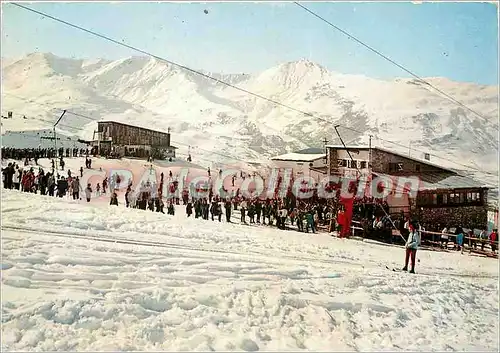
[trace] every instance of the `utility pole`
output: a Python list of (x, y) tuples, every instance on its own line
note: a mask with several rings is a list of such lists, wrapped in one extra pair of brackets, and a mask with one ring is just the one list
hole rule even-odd
[(369, 135), (369, 158), (368, 165), (369, 175), (371, 178), (372, 168), (372, 135)]
[[(352, 163), (354, 164), (354, 160), (349, 150), (345, 144), (340, 134), (337, 129), (340, 125), (335, 125), (334, 128), (340, 140), (348, 155)], [(359, 169), (358, 169), (356, 164), (355, 163), (356, 172), (358, 177), (359, 177), (361, 173), (360, 173)]]
[(56, 133), (56, 127), (66, 113), (66, 110), (63, 110), (63, 112), (59, 118), (53, 126), (54, 147), (56, 155), (55, 162), (56, 171), (58, 168), (57, 163), (58, 157)]
[[(334, 127), (337, 134), (343, 146), (346, 150), (352, 162), (354, 160), (343, 140), (340, 134), (337, 129), (338, 126), (341, 126), (339, 125), (335, 125)], [(398, 230), (394, 223), (385, 210), (382, 206), (383, 205), (378, 204), (384, 213), (388, 218), (392, 225), (395, 230)], [(361, 174), (356, 164), (356, 168), (358, 176)], [(399, 232), (400, 237), (406, 242), (406, 240)], [(371, 148), (371, 135), (370, 137), (370, 150)]]

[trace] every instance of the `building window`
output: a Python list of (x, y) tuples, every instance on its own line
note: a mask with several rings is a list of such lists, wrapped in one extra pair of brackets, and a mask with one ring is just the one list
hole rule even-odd
[(392, 172), (398, 172), (403, 171), (403, 163), (389, 163), (389, 171)]
[(367, 167), (367, 162), (365, 161), (361, 161), (360, 164), (360, 168), (362, 169), (366, 169)]
[(420, 164), (416, 164), (415, 167), (416, 172), (420, 172)]
[(481, 202), (481, 193), (479, 192), (469, 192), (467, 193), (466, 202), (469, 203), (476, 203)]

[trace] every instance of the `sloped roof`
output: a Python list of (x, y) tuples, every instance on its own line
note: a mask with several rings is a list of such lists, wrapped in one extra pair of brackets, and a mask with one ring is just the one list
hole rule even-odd
[[(426, 174), (409, 176), (407, 177), (416, 177), (420, 179), (419, 191), (428, 191), (448, 189), (484, 188), (490, 188), (485, 184), (472, 178), (461, 175), (449, 173), (424, 173)], [(372, 173), (375, 175), (384, 179), (390, 180), (394, 180), (399, 177), (382, 173)]]
[(298, 153), (294, 152), (296, 153), (291, 153), (285, 154), (271, 158), (271, 160), (280, 161), (284, 161), (303, 162), (311, 162), (326, 157), (326, 153), (318, 154), (306, 154)]
[(319, 148), (312, 147), (297, 151), (294, 153), (301, 154), (325, 154), (325, 149), (323, 148)]
[[(420, 163), (451, 172), (455, 172), (455, 170), (448, 168), (442, 166), (420, 158), (416, 158), (411, 156), (384, 148), (376, 146), (372, 146), (371, 149), (373, 150), (377, 150), (395, 155), (408, 159), (416, 161)], [(364, 145), (353, 145), (349, 146), (346, 146), (348, 150), (369, 150), (371, 147)], [(341, 150), (347, 149), (342, 145), (328, 145), (325, 147), (329, 148)]]
[(444, 177), (438, 173), (427, 173), (421, 176), (422, 183), (421, 188), (423, 190), (453, 189), (470, 188), (488, 188), (488, 186), (484, 183), (468, 177), (457, 174)]
[(167, 132), (161, 130), (155, 129), (150, 128), (152, 127), (147, 127), (144, 125), (138, 124), (134, 122), (134, 124), (132, 124), (118, 120), (110, 119), (108, 119), (104, 120), (100, 120), (96, 122), (99, 123), (110, 123), (122, 125), (129, 127), (136, 128), (164, 134), (169, 134), (171, 133)]

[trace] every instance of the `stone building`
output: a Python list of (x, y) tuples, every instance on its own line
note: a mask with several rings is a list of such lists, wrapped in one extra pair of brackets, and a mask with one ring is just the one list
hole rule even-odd
[[(372, 179), (377, 177), (391, 181), (391, 185), (397, 185), (396, 178), (401, 177), (416, 177), (419, 182), (416, 197), (395, 188), (386, 198), (390, 208), (390, 213), (396, 214), (402, 211), (418, 218), (430, 227), (447, 226), (460, 226), (470, 228), (484, 228), (488, 221), (488, 187), (475, 180), (460, 174), (454, 170), (446, 168), (430, 162), (430, 155), (425, 155), (424, 160), (378, 147), (360, 146), (347, 146), (347, 150), (342, 146), (327, 146), (327, 171), (328, 175), (355, 176), (360, 173), (367, 178)], [(347, 152), (352, 156), (352, 160)]]
[(100, 155), (109, 155), (144, 158), (152, 157), (156, 159), (162, 159), (175, 158), (175, 153), (176, 147), (172, 146), (170, 142), (170, 132), (163, 132), (142, 127), (135, 126), (113, 121), (98, 121), (97, 140), (94, 140), (94, 144), (98, 149)]

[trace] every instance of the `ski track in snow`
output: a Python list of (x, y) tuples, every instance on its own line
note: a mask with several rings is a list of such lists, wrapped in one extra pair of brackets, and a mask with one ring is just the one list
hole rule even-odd
[[(324, 234), (307, 234), (266, 227), (254, 227), (185, 218), (184, 207), (178, 207), (174, 216), (110, 206), (103, 202), (83, 202), (2, 190), (2, 350), (244, 350), (312, 350), (335, 351), (376, 350), (498, 350), (498, 261), (454, 253), (418, 251), (417, 275), (388, 271), (385, 267), (400, 267), (405, 254), (401, 248), (334, 238)], [(127, 243), (111, 243), (113, 239)]]

